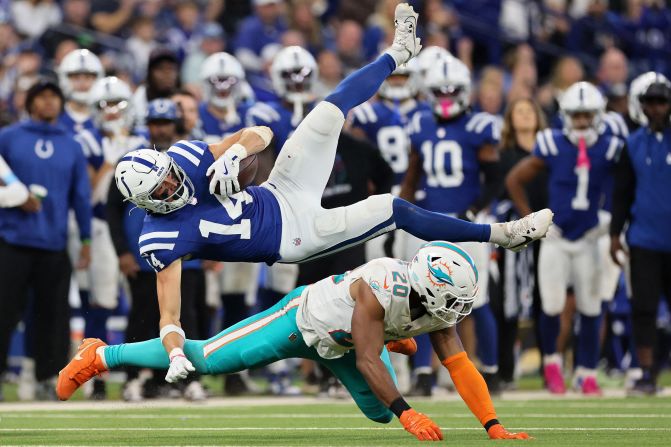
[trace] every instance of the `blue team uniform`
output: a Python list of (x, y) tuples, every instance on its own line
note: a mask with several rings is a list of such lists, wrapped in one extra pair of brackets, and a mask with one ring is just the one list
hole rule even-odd
[(623, 145), (623, 140), (613, 136), (602, 135), (593, 146), (587, 148), (591, 166), (586, 177), (580, 178), (576, 171), (577, 160), (579, 151), (559, 129), (547, 129), (538, 133), (533, 155), (542, 159), (547, 167), (549, 176), (549, 207), (554, 213), (554, 223), (562, 230), (563, 238), (574, 241), (580, 238), (589, 230), (598, 225), (598, 212), (602, 207), (605, 188), (612, 173), (612, 168)]
[(419, 188), (425, 192), (425, 197), (416, 203), (421, 207), (436, 212), (459, 214), (464, 212), (480, 197), (480, 167), (478, 159), (478, 152), (485, 144), (497, 145), (500, 137), (500, 118), (487, 113), (465, 113), (450, 121), (438, 122), (432, 113), (424, 111), (415, 115), (409, 127), (412, 149), (419, 154), (424, 170), (424, 174)]
[(156, 271), (160, 271), (179, 258), (191, 258), (235, 262), (263, 262), (272, 263), (278, 260), (282, 225), (280, 210), (277, 200), (267, 188), (251, 186), (230, 198), (222, 199), (209, 193), (209, 180), (204, 173), (215, 160), (205, 141), (178, 141), (167, 152), (184, 171), (195, 187), (194, 198), (191, 203), (178, 210), (168, 214), (147, 214), (139, 241), (140, 253)]
[(406, 128), (414, 114), (421, 111), (429, 111), (430, 107), (427, 103), (414, 101), (409, 107), (390, 107), (386, 102), (378, 101), (373, 103), (364, 103), (353, 110), (353, 117), (352, 127), (362, 129), (369, 141), (378, 147), (382, 155), (394, 172), (395, 176), (394, 185), (399, 185), (402, 181), (408, 167), (408, 159), (410, 144)]
[[(263, 125), (272, 129), (274, 136), (274, 146), (275, 154), (277, 155), (286, 141), (293, 133), (298, 125), (292, 125), (293, 110), (289, 110), (279, 102), (270, 102), (266, 103), (258, 102), (248, 110), (246, 121), (248, 126)], [(311, 108), (311, 104), (305, 104), (304, 116)]]
[(200, 129), (204, 135), (204, 140), (208, 142), (216, 142), (228, 135), (236, 132), (246, 126), (244, 120), (247, 112), (248, 106), (244, 104), (237, 107), (237, 113), (239, 118), (238, 122), (230, 124), (220, 120), (209, 112), (207, 102), (203, 102), (199, 106)]

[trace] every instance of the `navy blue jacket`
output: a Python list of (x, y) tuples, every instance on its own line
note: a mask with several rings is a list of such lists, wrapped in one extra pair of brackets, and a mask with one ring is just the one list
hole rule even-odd
[(87, 168), (87, 163), (80, 144), (61, 126), (28, 120), (7, 127), (0, 132), (0, 153), (17, 177), (30, 188), (37, 184), (48, 191), (42, 201), (42, 209), (36, 213), (26, 213), (18, 208), (0, 209), (0, 238), (11, 244), (55, 251), (65, 250), (68, 231), (68, 213), (71, 208), (75, 211), (81, 239), (89, 239), (91, 235), (91, 225), (92, 211), (90, 203), (91, 190)]

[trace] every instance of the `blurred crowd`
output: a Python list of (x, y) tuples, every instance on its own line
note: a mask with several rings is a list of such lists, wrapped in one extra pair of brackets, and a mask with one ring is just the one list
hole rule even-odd
[[(284, 141), (316, 100), (325, 97), (347, 74), (377, 57), (393, 38), (395, 0), (118, 0), (0, 0), (0, 128), (28, 121), (33, 125), (0, 136), (0, 154), (29, 191), (21, 212), (45, 215), (35, 228), (51, 241), (29, 245), (54, 255), (44, 266), (51, 276), (29, 269), (45, 255), (22, 249), (25, 235), (1, 233), (0, 267), (21, 258), (12, 274), (23, 279), (17, 286), (0, 299), (7, 316), (0, 338), (0, 354), (15, 360), (0, 370), (17, 372), (21, 399), (53, 399), (53, 378), (66, 359), (69, 339), (84, 334), (118, 342), (158, 337), (158, 311), (153, 271), (139, 255), (137, 238), (144, 214), (125, 203), (111, 180), (115, 164), (127, 151), (147, 146), (166, 151), (178, 139), (215, 142), (247, 125), (267, 125), (275, 131), (274, 146), (260, 162), (257, 182), (263, 181)], [(597, 88), (585, 93), (604, 100), (601, 132), (622, 142), (642, 121), (633, 116), (628, 99), (631, 80), (648, 71), (671, 76), (671, 9), (661, 0), (410, 0), (420, 15), (418, 32), (425, 48), (423, 58), (390, 78), (376, 98), (358, 108), (349, 117), (323, 203), (337, 207), (374, 193), (392, 192), (429, 208), (473, 221), (507, 220), (550, 204), (547, 173), (520, 171), (519, 162), (535, 150), (537, 131), (566, 128), (561, 102), (569, 88), (584, 80)], [(483, 277), (482, 302), (462, 327), (466, 348), (475, 354), (492, 393), (515, 388), (520, 373), (540, 370), (550, 392), (564, 393), (563, 375), (573, 370), (573, 387), (586, 394), (601, 394), (595, 375), (598, 368), (626, 378), (630, 388), (668, 364), (669, 321), (663, 308), (652, 322), (658, 333), (646, 345), (660, 346), (640, 369), (632, 339), (632, 325), (624, 276), (613, 262), (605, 266), (609, 241), (605, 235), (605, 258), (592, 258), (587, 272), (609, 271), (610, 282), (595, 292), (605, 302), (586, 312), (573, 270), (552, 283), (562, 305), (552, 307), (543, 304), (536, 273), (543, 257), (538, 245), (520, 255), (473, 247)], [(407, 259), (420, 243), (402, 235), (386, 237), (333, 259), (298, 267), (188, 261), (184, 264), (182, 321), (189, 338), (204, 338), (248, 316), (252, 309), (264, 310), (296, 286), (356, 266), (372, 256), (391, 255)], [(429, 198), (431, 188), (450, 188), (456, 176), (421, 166), (419, 150), (427, 157), (420, 113), (468, 116), (478, 133), (476, 179), (482, 179), (482, 191), (461, 209), (443, 209)], [(59, 125), (73, 136), (55, 145), (81, 144), (88, 165), (67, 159), (72, 166), (48, 181), (67, 183), (61, 207), (76, 211), (70, 215), (40, 208), (48, 182), (26, 181), (9, 154), (21, 137), (47, 159), (55, 149), (43, 141)], [(304, 391), (295, 386), (296, 377), (330, 395), (343, 393), (329, 372), (284, 361), (263, 372), (273, 394), (292, 395)], [(415, 359), (395, 357), (401, 388), (425, 396), (450, 383), (437, 370), (425, 340)], [(160, 374), (128, 369), (122, 397), (132, 402), (164, 393), (180, 394), (193, 401), (208, 395), (198, 376), (166, 391)], [(225, 391), (232, 395), (254, 391), (246, 373), (225, 377)], [(458, 80), (444, 85), (428, 72), (447, 57)], [(105, 381), (101, 378), (85, 391), (94, 398), (105, 398)], [(610, 204), (599, 206), (602, 232), (607, 235)], [(62, 116), (50, 116), (50, 100), (61, 102)], [(71, 269), (62, 268), (66, 251), (76, 269), (70, 282)], [(539, 347), (543, 358), (529, 361), (528, 348)], [(598, 353), (599, 368), (579, 343)], [(52, 227), (63, 243), (53, 242), (46, 227)], [(454, 157), (454, 150), (446, 145), (440, 156)], [(355, 170), (365, 171), (353, 181), (347, 175)], [(519, 188), (526, 188), (527, 201), (520, 200)], [(20, 331), (9, 337), (20, 320)], [(53, 344), (41, 346), (46, 336)], [(441, 95), (453, 98), (441, 104)]]

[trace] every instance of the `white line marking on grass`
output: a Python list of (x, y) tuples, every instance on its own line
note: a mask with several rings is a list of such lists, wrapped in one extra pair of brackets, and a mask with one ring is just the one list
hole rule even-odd
[[(161, 428), (153, 427), (140, 427), (80, 428), (60, 428), (0, 428), (0, 432), (79, 432), (84, 431), (97, 432), (120, 431), (166, 431), (183, 432), (210, 431), (219, 432), (242, 431), (266, 431), (270, 430), (281, 431), (291, 431), (295, 430), (308, 431), (368, 431), (372, 430), (381, 431), (394, 431), (405, 430), (401, 427), (194, 427), (190, 428), (184, 427), (165, 427)], [(599, 427), (595, 428), (577, 427), (526, 427), (522, 428), (511, 428), (511, 430), (546, 431), (579, 431), (583, 432), (598, 431), (638, 431), (671, 432), (671, 428), (655, 427), (651, 428), (629, 427)], [(441, 427), (442, 430), (453, 431), (483, 431), (482, 427)]]
[[(164, 419), (195, 420), (208, 419), (342, 419), (360, 419), (366, 417), (360, 414), (333, 413), (329, 414), (323, 413), (318, 414), (302, 413), (280, 414), (273, 413), (235, 414), (231, 415), (223, 414), (168, 414), (164, 415), (154, 414), (95, 414), (87, 413), (86, 415), (76, 414), (20, 413), (0, 413), (0, 418), (15, 419), (29, 418), (40, 419), (80, 419), (84, 418), (89, 419)], [(632, 419), (636, 418), (663, 419), (671, 418), (671, 413), (666, 414), (662, 413), (647, 414), (633, 413), (607, 413), (603, 414), (571, 413), (562, 414), (550, 413), (513, 413), (501, 412), (507, 418), (540, 418), (555, 419), (559, 418), (568, 419), (576, 418), (581, 419), (621, 418)], [(431, 413), (432, 417), (472, 419), (473, 415), (465, 413)]]

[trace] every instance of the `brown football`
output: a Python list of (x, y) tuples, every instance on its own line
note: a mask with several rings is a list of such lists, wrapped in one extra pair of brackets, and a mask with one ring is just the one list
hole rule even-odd
[[(243, 159), (240, 163), (238, 178), (241, 190), (244, 189), (251, 184), (254, 180), (256, 176), (258, 165), (257, 159), (257, 155), (254, 154)], [(218, 184), (215, 190), (215, 194), (220, 194), (220, 189)], [(211, 179), (211, 175), (209, 178)]]

